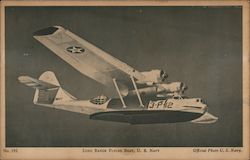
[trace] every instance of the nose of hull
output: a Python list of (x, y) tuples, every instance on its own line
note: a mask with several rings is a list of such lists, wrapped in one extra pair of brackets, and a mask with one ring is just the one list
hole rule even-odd
[(182, 111), (189, 112), (198, 113), (203, 114), (207, 112), (207, 105), (205, 104), (199, 104), (195, 105), (183, 106), (183, 107)]
[(203, 113), (206, 113), (208, 109), (208, 108), (206, 104), (203, 104), (202, 107)]

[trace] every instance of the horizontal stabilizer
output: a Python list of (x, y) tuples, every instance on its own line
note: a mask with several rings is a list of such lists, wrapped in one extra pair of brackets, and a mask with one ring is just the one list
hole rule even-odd
[(35, 89), (48, 89), (57, 88), (60, 86), (57, 86), (57, 85), (42, 81), (43, 80), (39, 80), (28, 76), (19, 76), (18, 79), (20, 82), (26, 85)]
[(206, 124), (211, 123), (215, 123), (218, 119), (218, 118), (214, 116), (207, 112), (205, 114), (199, 118), (192, 121), (190, 122), (197, 123)]

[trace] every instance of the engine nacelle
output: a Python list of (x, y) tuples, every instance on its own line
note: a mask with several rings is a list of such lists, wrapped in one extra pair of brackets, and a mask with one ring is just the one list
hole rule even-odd
[(187, 87), (184, 83), (180, 82), (174, 82), (170, 83), (162, 84), (157, 84), (157, 93), (162, 93), (160, 92), (169, 93), (183, 93), (187, 88)]
[(137, 81), (137, 83), (141, 84), (145, 83), (149, 85), (151, 85), (159, 83), (166, 81), (165, 80), (168, 76), (165, 71), (161, 70), (153, 70), (149, 71), (141, 72), (145, 77), (146, 78), (142, 81)]
[[(170, 83), (166, 83), (156, 84), (152, 86), (144, 88), (142, 88), (138, 89), (139, 94), (141, 94), (143, 96), (148, 95), (146, 96), (152, 95), (156, 95), (158, 97), (163, 97), (172, 96), (176, 94), (183, 94), (183, 93), (187, 88), (187, 87), (184, 83), (180, 82), (174, 82)], [(130, 90), (128, 94), (130, 96), (134, 96), (136, 95), (136, 91), (134, 90)]]

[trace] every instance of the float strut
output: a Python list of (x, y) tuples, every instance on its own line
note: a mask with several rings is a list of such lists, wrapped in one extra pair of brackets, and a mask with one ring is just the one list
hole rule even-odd
[(123, 108), (126, 108), (126, 105), (123, 98), (121, 94), (118, 86), (115, 78), (114, 77), (113, 82), (114, 84), (119, 96), (123, 106)]
[(136, 92), (139, 102), (141, 107), (144, 107), (144, 105), (143, 105), (141, 97), (138, 90), (137, 86), (135, 82), (134, 77), (130, 76), (131, 79)]

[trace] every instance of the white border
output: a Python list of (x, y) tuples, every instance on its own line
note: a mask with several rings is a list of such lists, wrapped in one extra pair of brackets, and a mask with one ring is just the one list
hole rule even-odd
[[(5, 1), (1, 3), (1, 113), (1, 159), (249, 159), (249, 83), (249, 5), (248, 1), (59, 1), (41, 1)], [(241, 149), (241, 153), (230, 152), (226, 153), (216, 152), (218, 153), (193, 153), (194, 148), (184, 147), (159, 147), (160, 151), (159, 153), (97, 153), (86, 153), (82, 152), (83, 147), (69, 148), (65, 147), (55, 148), (57, 147), (49, 148), (35, 147), (37, 148), (5, 148), (5, 77), (5, 44), (4, 40), (5, 34), (4, 21), (5, 23), (4, 8), (6, 6), (204, 6), (233, 6), (237, 5), (242, 6), (243, 12), (243, 57), (243, 110), (243, 147), (233, 147), (236, 149)], [(197, 147), (204, 149), (231, 149), (230, 147)], [(10, 152), (4, 152), (4, 149), (6, 149)], [(110, 149), (107, 146), (106, 149)], [(138, 147), (134, 147), (135, 150)]]

